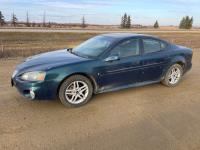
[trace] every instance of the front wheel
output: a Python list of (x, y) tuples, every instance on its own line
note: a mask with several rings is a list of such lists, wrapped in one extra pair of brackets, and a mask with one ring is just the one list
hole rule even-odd
[(180, 81), (182, 77), (183, 73), (183, 69), (182, 66), (179, 65), (179, 64), (175, 64), (171, 66), (168, 70), (165, 76), (163, 81), (162, 82), (163, 84), (169, 87), (173, 87), (177, 85)]
[(85, 104), (91, 99), (93, 92), (93, 88), (92, 84), (89, 79), (84, 76), (80, 75), (73, 75), (65, 80), (61, 85), (59, 91), (59, 97), (61, 102), (66, 106), (72, 107), (76, 107), (81, 106)]

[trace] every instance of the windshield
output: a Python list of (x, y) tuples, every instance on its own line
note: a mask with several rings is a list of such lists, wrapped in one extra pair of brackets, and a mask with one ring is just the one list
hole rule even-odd
[(73, 49), (73, 53), (80, 56), (85, 57), (96, 57), (98, 56), (111, 46), (112, 42), (112, 39), (104, 36), (99, 36), (92, 38), (84, 42), (78, 46)]

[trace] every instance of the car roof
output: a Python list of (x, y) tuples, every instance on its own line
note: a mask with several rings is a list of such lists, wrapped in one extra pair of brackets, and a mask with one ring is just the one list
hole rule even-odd
[(107, 34), (103, 34), (100, 36), (104, 36), (112, 38), (119, 40), (122, 40), (127, 38), (138, 37), (149, 37), (158, 39), (160, 38), (151, 35), (141, 34), (126, 33), (109, 33)]

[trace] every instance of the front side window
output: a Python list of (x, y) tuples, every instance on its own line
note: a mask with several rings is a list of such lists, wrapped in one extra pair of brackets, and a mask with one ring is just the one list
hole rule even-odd
[(113, 42), (113, 39), (103, 36), (99, 36), (92, 38), (84, 42), (78, 46), (73, 49), (73, 53), (79, 55), (79, 56), (92, 57), (96, 57), (98, 56), (110, 47), (110, 46)]
[(111, 51), (111, 55), (119, 55), (119, 57), (125, 57), (139, 55), (139, 40), (137, 39), (129, 39), (131, 40), (127, 40), (123, 42), (118, 45)]
[(166, 46), (166, 44), (160, 41), (153, 39), (143, 39), (144, 54), (146, 54), (156, 52), (161, 50), (165, 48)]

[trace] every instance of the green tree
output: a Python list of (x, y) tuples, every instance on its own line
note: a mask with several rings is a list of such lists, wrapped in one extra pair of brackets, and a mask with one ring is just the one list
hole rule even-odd
[(131, 28), (131, 19), (130, 14), (127, 18), (126, 27), (127, 28)]
[(130, 26), (131, 24), (131, 20), (130, 15), (129, 17), (126, 13), (122, 16), (121, 21), (121, 28), (126, 28)]
[(156, 21), (154, 25), (154, 28), (157, 29), (159, 28), (159, 24), (157, 20)]
[(5, 20), (3, 15), (1, 11), (0, 12), (0, 26), (6, 25), (5, 24)]
[(124, 28), (126, 28), (127, 21), (128, 17), (127, 19), (127, 14), (125, 12), (124, 16), (123, 27)]
[(82, 18), (82, 22), (81, 27), (84, 28), (86, 27), (86, 23), (84, 15)]
[(124, 26), (124, 16), (122, 16), (121, 21), (121, 28), (124, 28), (125, 24)]
[(15, 25), (16, 27), (18, 19), (17, 18), (15, 14), (13, 12), (12, 16), (11, 23), (14, 27)]
[(180, 22), (179, 27), (180, 29), (184, 29), (186, 21), (184, 16)]
[(191, 29), (193, 25), (193, 17), (191, 17), (189, 21), (188, 29)]
[(180, 22), (179, 27), (181, 29), (191, 29), (193, 25), (193, 17), (189, 18), (191, 17), (187, 16), (185, 18), (184, 16)]

